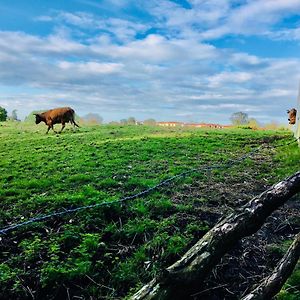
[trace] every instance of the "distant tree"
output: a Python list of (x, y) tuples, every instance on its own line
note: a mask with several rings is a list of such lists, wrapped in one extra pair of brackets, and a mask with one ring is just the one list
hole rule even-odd
[(144, 120), (144, 122), (142, 122), (146, 125), (156, 125), (156, 120), (151, 118), (149, 119)]
[(234, 112), (230, 118), (231, 121), (233, 125), (244, 125), (248, 124), (249, 120), (248, 118), (248, 114), (247, 114), (243, 112), (236, 112), (235, 114)]
[(260, 127), (260, 125), (258, 121), (254, 118), (250, 118), (248, 121), (248, 125), (252, 128), (256, 129)]
[(101, 124), (103, 123), (103, 119), (99, 114), (95, 113), (89, 113), (80, 119), (84, 120), (82, 121), (90, 124)]
[(112, 121), (108, 123), (111, 125), (119, 125), (120, 123), (116, 121)]
[(265, 124), (265, 129), (271, 130), (275, 130), (279, 128), (280, 126), (280, 125), (277, 121), (273, 120), (269, 123)]
[(12, 112), (10, 119), (13, 121), (18, 121), (17, 112), (17, 111), (15, 108)]
[(7, 119), (7, 112), (4, 108), (0, 106), (0, 121), (6, 121)]
[(35, 118), (36, 119), (34, 114), (36, 114), (44, 112), (46, 110), (40, 110), (38, 111), (32, 111), (29, 115), (25, 117), (24, 122), (33, 123), (35, 122)]
[(121, 119), (120, 122), (121, 125), (127, 125), (128, 124), (128, 120), (126, 119)]
[(127, 124), (131, 125), (135, 125), (136, 123), (136, 119), (133, 117), (129, 117), (127, 120)]

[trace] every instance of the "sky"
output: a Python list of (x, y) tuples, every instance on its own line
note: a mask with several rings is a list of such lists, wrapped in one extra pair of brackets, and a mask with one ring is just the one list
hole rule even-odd
[(162, 121), (207, 122), (228, 124), (233, 113), (241, 111), (263, 123), (275, 121), (287, 123), (287, 109), (295, 107), (300, 78), (300, 0), (117, 0), (0, 0), (0, 105), (10, 112), (15, 108), (21, 119), (34, 110), (43, 110), (70, 105), (80, 116), (91, 112), (100, 114), (106, 122), (123, 119), (132, 116), (139, 120), (151, 118)]

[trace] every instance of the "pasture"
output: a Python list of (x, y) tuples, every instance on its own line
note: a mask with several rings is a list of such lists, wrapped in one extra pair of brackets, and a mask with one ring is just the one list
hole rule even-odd
[[(164, 128), (153, 126), (114, 126), (110, 125), (82, 127), (73, 132), (69, 126), (60, 136), (52, 133), (45, 135), (46, 127), (7, 122), (0, 125), (0, 228), (25, 221), (34, 217), (81, 206), (116, 201), (122, 197), (136, 194), (166, 179), (185, 171), (206, 166), (223, 165), (261, 146), (260, 150), (242, 161), (224, 168), (192, 172), (184, 177), (176, 179), (144, 196), (123, 202), (87, 209), (29, 224), (0, 236), (0, 299), (122, 299), (131, 294), (166, 267), (175, 261), (214, 225), (218, 219), (239, 207), (271, 185), (299, 170), (300, 150), (289, 131), (257, 131), (246, 129), (227, 129), (221, 130), (177, 128)], [(199, 294), (198, 299), (210, 299), (212, 292), (215, 299), (235, 299), (269, 270), (274, 267), (299, 227), (299, 215), (300, 197), (296, 197), (278, 211), (256, 235), (244, 240), (220, 265), (211, 277), (207, 278), (206, 289), (218, 285), (223, 287)], [(280, 295), (281, 299), (295, 299), (300, 294), (295, 287), (300, 276), (298, 269), (291, 278), (289, 284), (293, 289), (283, 289)], [(240, 255), (247, 247), (252, 249), (242, 260)]]

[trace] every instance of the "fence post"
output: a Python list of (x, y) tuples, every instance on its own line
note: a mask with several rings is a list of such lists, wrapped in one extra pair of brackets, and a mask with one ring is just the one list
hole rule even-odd
[(300, 145), (300, 83), (299, 81), (299, 87), (298, 94), (297, 105), (296, 107), (297, 111), (296, 118), (295, 131), (294, 133), (295, 137), (298, 141), (299, 147)]

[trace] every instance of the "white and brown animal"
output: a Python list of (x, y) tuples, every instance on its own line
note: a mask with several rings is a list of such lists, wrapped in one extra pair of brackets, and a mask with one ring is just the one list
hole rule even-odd
[(75, 127), (75, 126), (79, 127), (78, 123), (77, 125), (74, 119), (75, 113), (73, 109), (69, 107), (61, 107), (63, 108), (58, 108), (52, 109), (42, 113), (36, 114), (35, 113), (36, 119), (35, 123), (38, 124), (43, 121), (48, 127), (47, 133), (49, 132), (50, 128), (56, 133), (58, 133), (54, 130), (53, 125), (58, 124), (62, 124), (62, 127), (59, 133), (61, 133), (64, 128), (65, 128), (65, 124), (69, 122)]
[(293, 109), (288, 110), (287, 109), (288, 117), (289, 124), (294, 125), (296, 123), (296, 119), (297, 111), (295, 108), (291, 108)]

